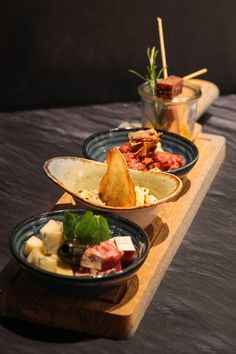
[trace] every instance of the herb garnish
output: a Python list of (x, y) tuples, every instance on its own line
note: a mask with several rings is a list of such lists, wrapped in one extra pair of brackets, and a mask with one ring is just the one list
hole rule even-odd
[(74, 239), (74, 230), (77, 223), (79, 219), (79, 218), (77, 215), (66, 210), (65, 210), (64, 214), (63, 229), (64, 239), (69, 241)]
[(152, 91), (152, 93), (155, 97), (157, 94), (157, 79), (159, 79), (164, 69), (164, 68), (161, 69), (157, 75), (157, 70), (156, 60), (158, 52), (157, 48), (155, 46), (151, 48), (149, 47), (147, 50), (147, 54), (149, 62), (149, 64), (147, 67), (147, 74), (144, 76), (139, 73), (131, 69), (128, 71), (134, 74), (143, 80), (149, 83), (151, 87)]
[(63, 224), (64, 232), (64, 239), (69, 241), (72, 240), (76, 240), (82, 245), (88, 245), (97, 244), (110, 238), (111, 234), (111, 229), (110, 231), (109, 225), (107, 221), (103, 216), (99, 215), (94, 215), (92, 211), (86, 211), (81, 218), (74, 214), (68, 211), (65, 211)]

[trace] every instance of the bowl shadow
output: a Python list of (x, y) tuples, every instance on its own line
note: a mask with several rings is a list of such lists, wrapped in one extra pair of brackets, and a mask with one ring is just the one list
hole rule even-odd
[(160, 244), (165, 241), (169, 234), (169, 228), (167, 224), (162, 222), (162, 220), (160, 217), (156, 216), (152, 223), (153, 224), (148, 225), (148, 226), (145, 230), (149, 238), (150, 243), (150, 247), (153, 247)]
[[(180, 196), (177, 196), (176, 200), (180, 199), (180, 198), (188, 192), (191, 187), (191, 181), (186, 177), (188, 176), (186, 176), (181, 179), (181, 180), (183, 184), (182, 190), (181, 191), (179, 195)], [(175, 199), (171, 200), (174, 201), (175, 201)]]
[[(0, 321), (1, 325), (11, 331), (17, 334), (34, 340), (50, 342), (74, 342), (90, 340), (98, 337), (93, 335), (80, 332), (76, 330), (76, 323), (86, 317), (86, 313), (91, 318), (95, 315), (93, 306), (99, 307), (102, 312), (112, 309), (118, 308), (124, 305), (134, 297), (139, 287), (139, 280), (137, 275), (135, 274), (123, 284), (90, 297), (77, 297), (72, 294), (66, 296), (59, 292), (47, 289), (35, 281), (14, 262), (10, 265), (12, 270), (14, 270), (14, 275), (10, 274), (1, 285), (1, 306), (7, 309), (2, 315)], [(73, 323), (72, 327), (67, 321), (68, 317)], [(71, 309), (73, 312), (70, 316)]]

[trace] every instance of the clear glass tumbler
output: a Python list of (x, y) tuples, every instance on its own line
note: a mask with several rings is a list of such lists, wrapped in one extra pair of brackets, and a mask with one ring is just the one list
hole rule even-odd
[(194, 126), (196, 118), (197, 104), (202, 93), (200, 87), (194, 85), (187, 81), (184, 81), (182, 93), (170, 100), (159, 98), (152, 95), (151, 87), (147, 82), (139, 86), (138, 91), (142, 101), (142, 126), (148, 128), (154, 128), (173, 132), (181, 135), (189, 139), (193, 139)]

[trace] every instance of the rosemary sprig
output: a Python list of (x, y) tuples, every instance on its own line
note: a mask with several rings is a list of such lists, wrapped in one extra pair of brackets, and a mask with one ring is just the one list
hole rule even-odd
[(164, 68), (161, 69), (157, 75), (157, 67), (156, 62), (158, 51), (156, 47), (155, 46), (151, 48), (149, 47), (147, 50), (147, 54), (149, 62), (149, 64), (147, 67), (147, 74), (144, 76), (134, 70), (129, 69), (131, 70), (128, 71), (134, 74), (143, 80), (149, 83), (152, 91), (152, 93), (155, 97), (157, 94), (157, 78), (158, 80), (163, 72)]

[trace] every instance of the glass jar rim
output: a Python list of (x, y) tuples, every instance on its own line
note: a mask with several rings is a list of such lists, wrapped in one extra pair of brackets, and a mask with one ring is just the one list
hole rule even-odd
[(188, 81), (184, 81), (184, 82), (183, 86), (188, 87), (196, 92), (193, 95), (184, 97), (175, 97), (172, 99), (163, 99), (148, 93), (144, 90), (151, 85), (147, 82), (145, 82), (138, 87), (138, 92), (141, 97), (146, 99), (146, 100), (158, 102), (165, 104), (179, 104), (184, 103), (190, 101), (196, 100), (200, 98), (202, 94), (202, 92), (199, 86), (191, 83)]

